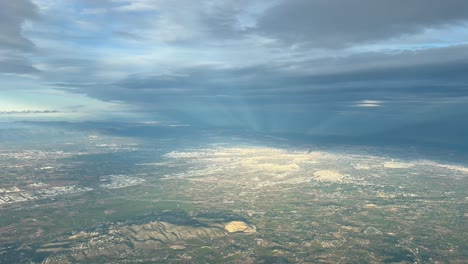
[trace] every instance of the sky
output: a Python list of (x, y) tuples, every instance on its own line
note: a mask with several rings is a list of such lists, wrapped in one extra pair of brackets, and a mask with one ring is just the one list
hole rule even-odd
[(313, 135), (368, 135), (430, 132), (434, 140), (444, 141), (443, 137), (458, 136), (466, 129), (468, 110), (468, 1), (460, 0), (215, 0), (0, 0), (0, 120), (32, 120), (173, 122), (206, 128), (236, 128), (265, 133), (297, 132)]

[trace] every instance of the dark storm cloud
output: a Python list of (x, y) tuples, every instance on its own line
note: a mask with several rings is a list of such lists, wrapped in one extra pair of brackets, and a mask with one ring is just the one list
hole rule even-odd
[(468, 1), (462, 0), (410, 0), (406, 1), (396, 0), (345, 0), (286, 0), (268, 10), (259, 20), (256, 32), (294, 43), (306, 43), (321, 47), (342, 47), (353, 44), (390, 38), (419, 32), (427, 28), (441, 27), (468, 20)]
[(23, 36), (21, 28), (23, 23), (27, 20), (37, 18), (37, 13), (36, 6), (28, 0), (20, 0), (10, 1), (4, 0), (0, 2), (0, 49), (19, 50), (31, 50), (34, 45), (28, 39)]
[(38, 17), (36, 6), (28, 0), (21, 0), (9, 1), (5, 0), (0, 2), (0, 72), (7, 73), (32, 73), (38, 71), (31, 64), (24, 54), (26, 52), (31, 52), (34, 48), (34, 44), (22, 34), (22, 26), (25, 21), (36, 18)]

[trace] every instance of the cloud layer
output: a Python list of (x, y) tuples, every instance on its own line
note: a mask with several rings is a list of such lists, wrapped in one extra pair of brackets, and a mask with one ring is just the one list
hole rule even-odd
[(366, 0), (351, 0), (347, 1), (335, 0), (295, 0), (291, 1), (282, 1), (271, 9), (259, 19), (257, 30), (267, 35), (272, 36), (295, 43), (300, 43), (304, 42), (310, 45), (329, 48), (334, 47), (338, 48), (359, 43), (399, 37), (408, 34), (415, 34), (423, 31), (428, 28), (443, 27), (466, 21), (468, 14), (468, 2), (461, 0), (450, 0), (442, 2), (437, 0), (420, 0), (400, 1), (384, 0), (380, 1)]
[(460, 0), (439, 1), (435, 0), (384, 1), (362, 0), (242, 0), (200, 1), (178, 0), (92, 0), (70, 1), (22, 0), (0, 2), (0, 75), (3, 85), (0, 89), (52, 89), (72, 97), (77, 94), (102, 101), (101, 111), (107, 107), (106, 103), (122, 105), (121, 114), (147, 120), (167, 119), (204, 127), (231, 127), (270, 132), (286, 132), (295, 131), (312, 134), (366, 134), (379, 133), (417, 123), (437, 122), (451, 117), (458, 113), (467, 113), (466, 71), (468, 59), (468, 2)]
[(0, 72), (9, 73), (26, 73), (37, 72), (37, 69), (30, 65), (26, 53), (34, 50), (34, 43), (26, 37), (24, 36), (22, 28), (24, 23), (28, 20), (32, 20), (37, 18), (37, 7), (28, 0), (19, 0), (17, 1), (1, 1), (0, 6)]

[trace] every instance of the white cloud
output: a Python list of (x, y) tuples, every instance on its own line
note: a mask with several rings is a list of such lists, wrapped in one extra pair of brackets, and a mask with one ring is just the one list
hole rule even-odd
[(383, 102), (382, 101), (372, 100), (363, 100), (361, 101), (360, 101), (353, 106), (358, 107), (367, 107), (371, 108), (376, 107), (381, 107)]

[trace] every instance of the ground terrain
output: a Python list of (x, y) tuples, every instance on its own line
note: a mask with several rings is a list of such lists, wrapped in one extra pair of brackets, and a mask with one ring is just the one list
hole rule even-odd
[(383, 153), (316, 148), (240, 139), (213, 137), (210, 142), (194, 144), (189, 140), (160, 139), (156, 140), (139, 140), (96, 133), (78, 133), (72, 137), (57, 138), (53, 143), (3, 144), (0, 148), (0, 164), (2, 168), (0, 192), (0, 263), (151, 263), (155, 262), (174, 263), (410, 263), (465, 263), (468, 259), (468, 242), (466, 236), (468, 229), (468, 168), (460, 164), (446, 163), (425, 159), (403, 158)]

